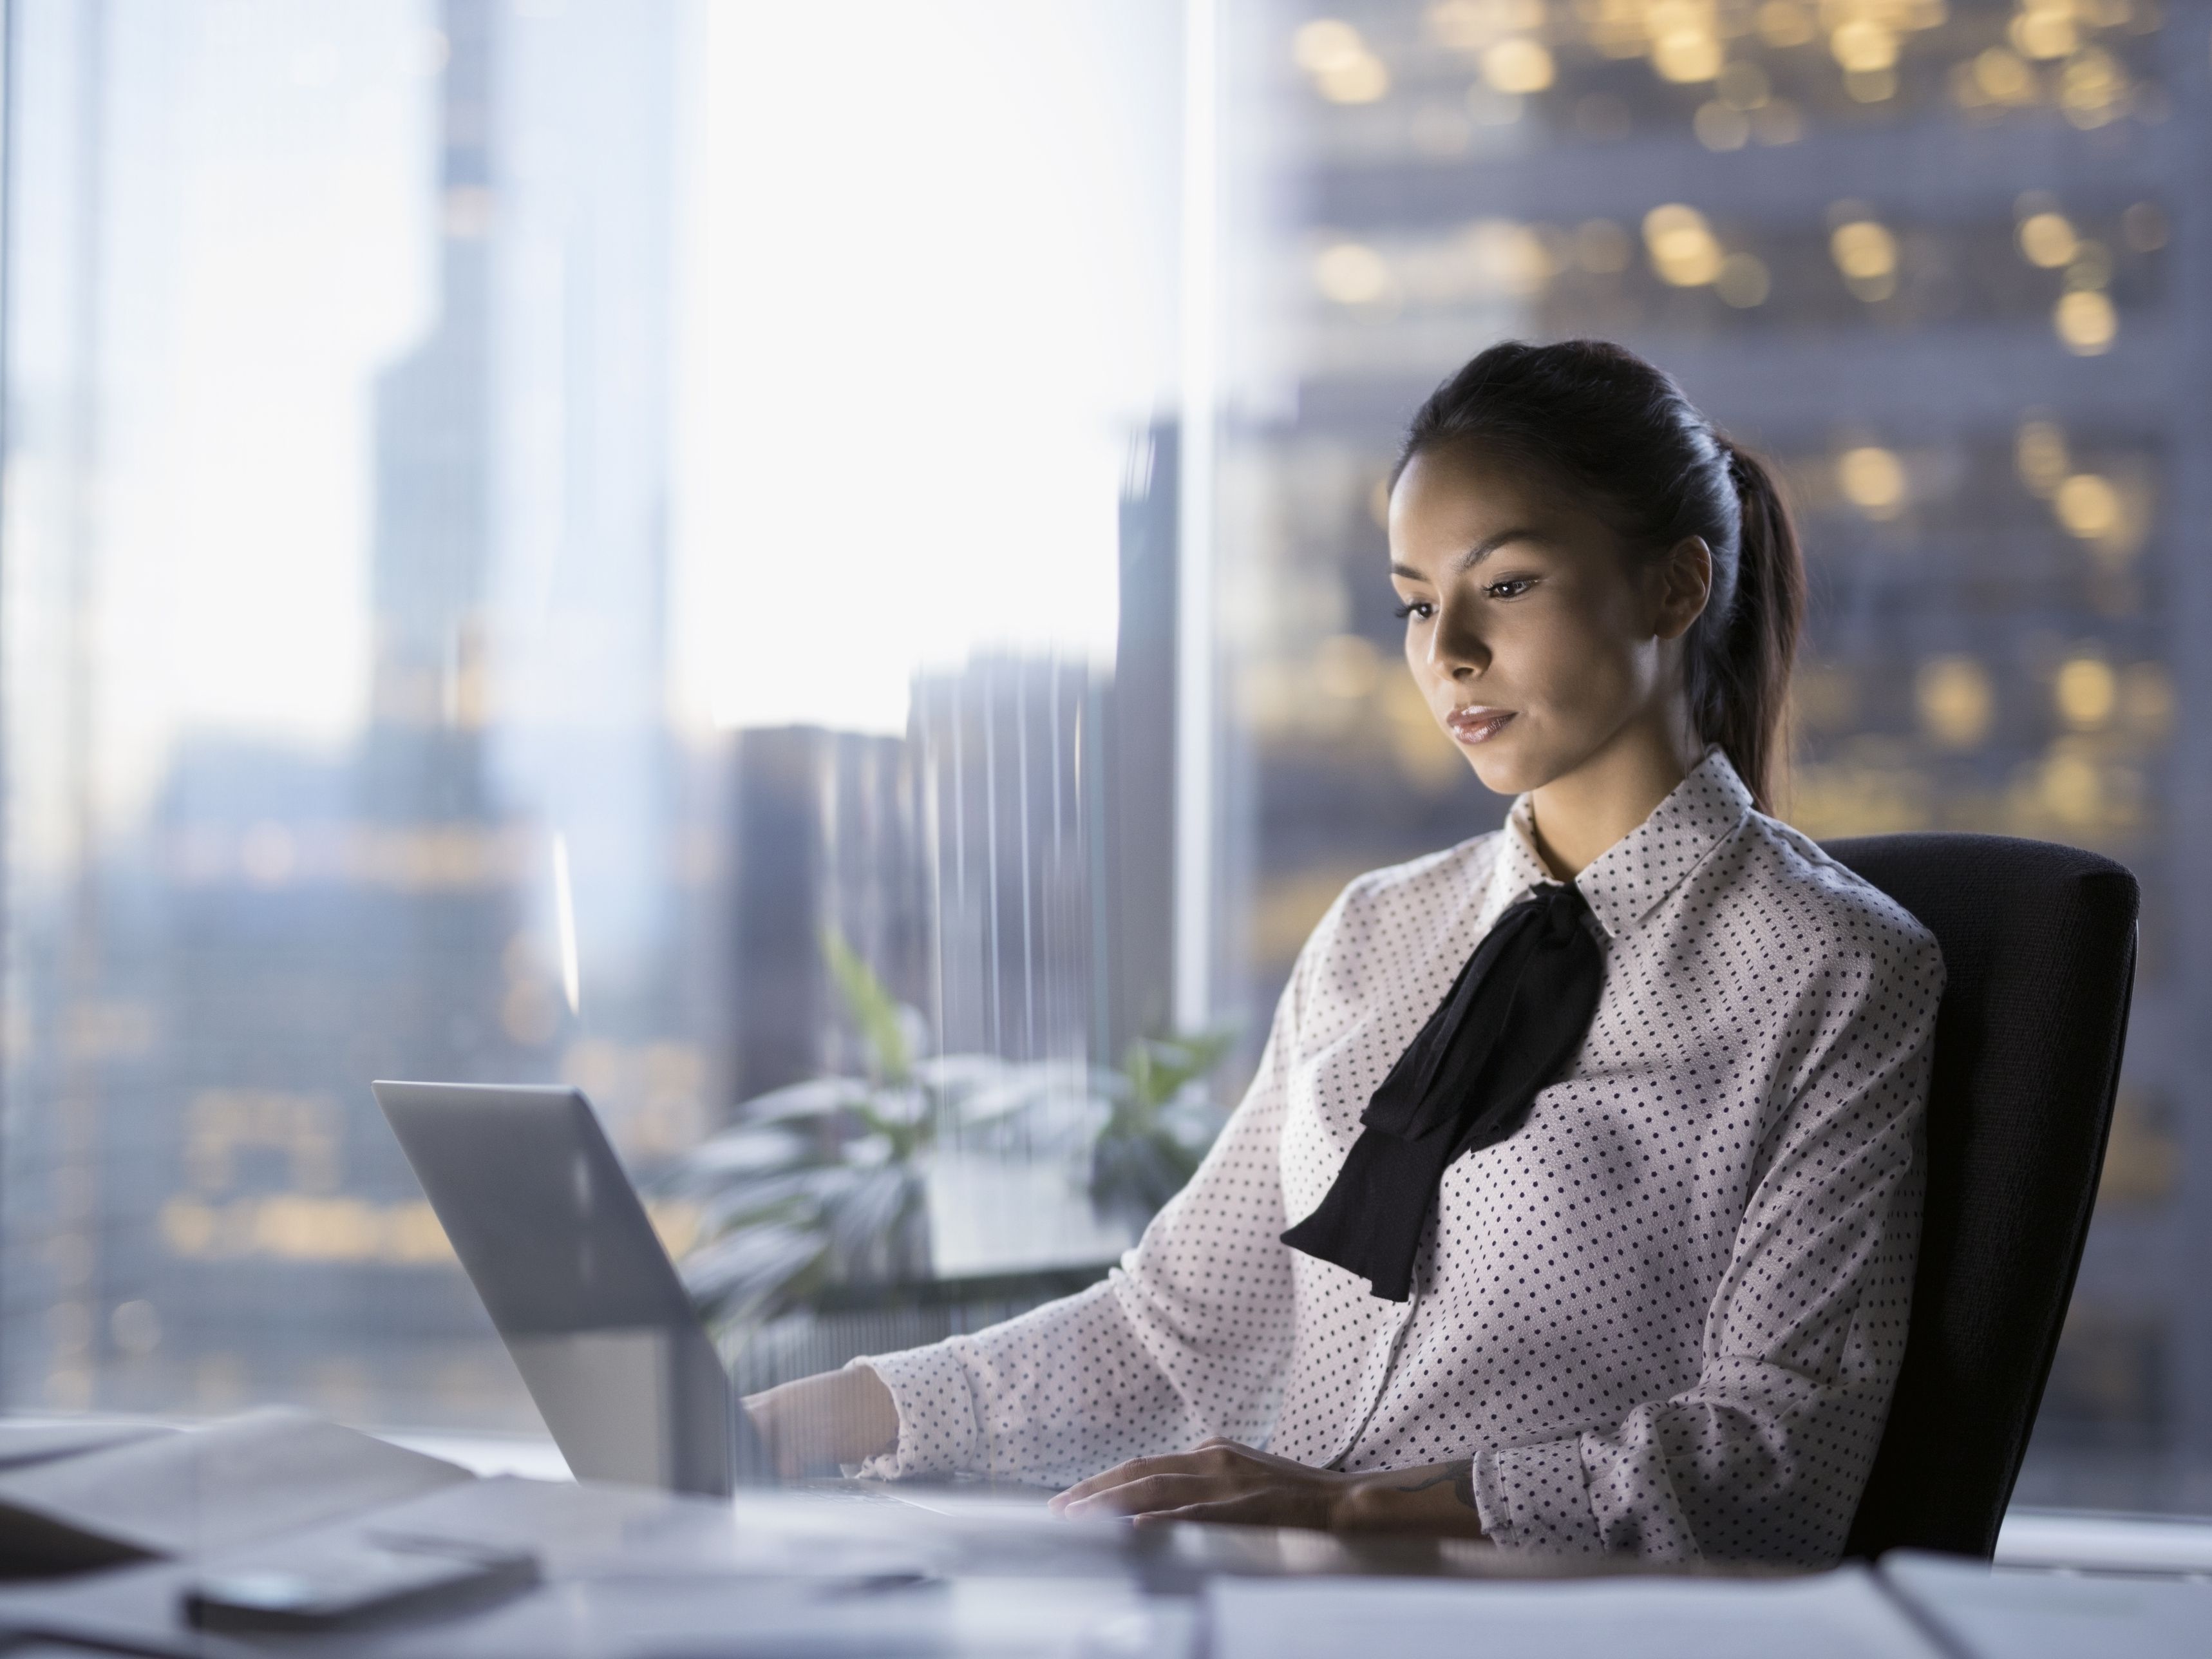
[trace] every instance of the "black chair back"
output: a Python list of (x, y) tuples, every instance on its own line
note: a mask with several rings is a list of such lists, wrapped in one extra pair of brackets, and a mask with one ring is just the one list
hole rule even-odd
[(1990, 1557), (2021, 1462), (2063, 1322), (2096, 1195), (2120, 1068), (2135, 964), (2139, 887), (2126, 868), (2089, 852), (2031, 841), (1965, 834), (1911, 834), (1834, 841), (1826, 850), (1915, 915), (1937, 937), (1946, 962), (1947, 988), (1938, 1015), (1928, 1117), (1928, 1181), (1924, 1224), (1906, 1352), (1882, 1441), (1846, 1549), (1866, 1558), (1901, 1546)]

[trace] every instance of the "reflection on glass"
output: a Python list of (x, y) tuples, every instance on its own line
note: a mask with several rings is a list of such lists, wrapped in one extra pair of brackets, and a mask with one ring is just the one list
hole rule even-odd
[[(1173, 673), (1158, 574), (1173, 574), (1176, 132), (1180, 16), (1175, 6), (746, 8), (621, 0), (21, 6), (6, 523), (8, 1122), (0, 1213), (0, 1404), (204, 1414), (286, 1399), (358, 1421), (535, 1429), (538, 1419), (366, 1091), (372, 1076), (579, 1085), (653, 1193), (665, 1241), (712, 1268), (740, 1243), (783, 1263), (738, 1274), (733, 1325), (768, 1320), (806, 1366), (884, 1320), (938, 1325), (1042, 1298), (1126, 1244), (1208, 1115), (1129, 1085), (1132, 1044), (1164, 1036), (1165, 818), (1109, 801), (1165, 765), (1166, 684), (1121, 690), (1115, 658)], [(769, 1141), (781, 1161), (739, 1191), (720, 1176)]]

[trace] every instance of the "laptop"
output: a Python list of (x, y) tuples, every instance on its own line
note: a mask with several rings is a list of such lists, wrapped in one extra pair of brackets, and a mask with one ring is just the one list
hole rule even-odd
[(574, 1476), (716, 1496), (774, 1480), (770, 1462), (678, 1275), (584, 1094), (571, 1088), (376, 1081), (371, 1087), (459, 1259)]

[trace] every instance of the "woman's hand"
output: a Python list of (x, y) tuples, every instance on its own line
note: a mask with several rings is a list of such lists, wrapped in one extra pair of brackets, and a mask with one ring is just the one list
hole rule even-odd
[(1067, 1516), (1126, 1516), (1140, 1524), (1172, 1521), (1198, 1521), (1352, 1532), (1386, 1532), (1474, 1538), (1484, 1536), (1473, 1490), (1471, 1464), (1463, 1461), (1416, 1468), (1358, 1474), (1318, 1469), (1217, 1437), (1185, 1454), (1133, 1460), (1073, 1486), (1050, 1501), (1054, 1512)]
[(855, 1464), (896, 1448), (899, 1425), (896, 1408), (889, 1390), (872, 1370), (863, 1365), (797, 1380), (744, 1398), (744, 1406), (781, 1477), (790, 1479), (817, 1474), (836, 1474), (840, 1465)]
[(1050, 1500), (1054, 1512), (1068, 1516), (1127, 1516), (1141, 1523), (1170, 1521), (1202, 1521), (1331, 1529), (1335, 1524), (1335, 1505), (1358, 1477), (1315, 1468), (1218, 1437), (1186, 1454), (1132, 1460), (1073, 1486)]

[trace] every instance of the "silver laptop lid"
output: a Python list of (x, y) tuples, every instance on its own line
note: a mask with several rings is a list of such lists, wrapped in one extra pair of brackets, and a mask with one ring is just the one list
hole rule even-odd
[(371, 1086), (464, 1267), (509, 1351), (551, 1433), (575, 1476), (725, 1496), (734, 1484), (769, 1479), (768, 1462), (678, 1273), (584, 1095), (564, 1088), (378, 1081)]

